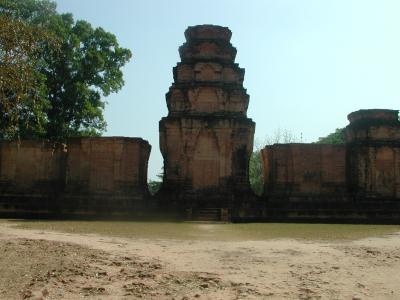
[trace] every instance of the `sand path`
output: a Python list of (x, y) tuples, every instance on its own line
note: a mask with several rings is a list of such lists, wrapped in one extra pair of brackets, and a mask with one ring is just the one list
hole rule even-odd
[[(283, 239), (262, 241), (209, 241), (118, 238), (87, 234), (74, 234), (36, 230), (17, 229), (5, 224), (0, 224), (0, 241), (2, 245), (12, 242), (21, 247), (28, 242), (28, 247), (36, 247), (38, 243), (48, 243), (45, 249), (50, 249), (53, 242), (58, 247), (75, 245), (87, 249), (86, 268), (97, 268), (106, 275), (103, 281), (96, 281), (99, 276), (93, 278), (89, 275), (86, 281), (75, 282), (72, 289), (52, 286), (50, 281), (37, 286), (32, 284), (33, 293), (26, 296), (16, 293), (16, 297), (51, 299), (76, 299), (83, 297), (98, 299), (134, 299), (142, 297), (146, 299), (400, 299), (400, 233), (355, 241), (331, 242)], [(120, 274), (125, 260), (134, 260), (137, 265), (125, 268), (134, 277), (124, 277)], [(135, 276), (144, 269), (148, 274), (148, 279)], [(49, 250), (43, 258), (60, 255)], [(69, 280), (74, 278), (73, 272), (64, 276)], [(92, 262), (90, 258), (90, 251), (94, 251)], [(134, 288), (123, 287), (132, 283)], [(136, 288), (139, 284), (143, 284), (140, 291)]]

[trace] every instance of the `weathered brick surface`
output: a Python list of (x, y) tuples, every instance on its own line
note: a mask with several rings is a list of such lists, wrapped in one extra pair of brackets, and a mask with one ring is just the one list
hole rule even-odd
[(353, 112), (348, 117), (350, 123), (345, 130), (346, 145), (287, 144), (268, 146), (262, 151), (265, 187), (264, 197), (272, 198), (283, 195), (287, 199), (295, 197), (314, 197), (322, 194), (336, 200), (338, 196), (344, 195), (348, 198), (354, 198), (358, 200), (394, 200), (400, 198), (400, 124), (397, 110), (372, 109)]
[(89, 214), (118, 212), (133, 213), (136, 208), (145, 209), (148, 194), (147, 183), (147, 164), (151, 147), (145, 140), (133, 138), (77, 138), (68, 141), (68, 145), (55, 147), (51, 143), (36, 141), (6, 142), (0, 142), (0, 212), (7, 213), (52, 213), (69, 214), (82, 213)]
[(348, 116), (350, 123), (345, 129), (348, 152), (348, 175), (350, 192), (355, 195), (357, 199), (400, 199), (400, 123), (398, 119), (398, 111), (394, 110), (376, 110), (362, 110), (352, 113)]
[(19, 142), (0, 142), (0, 210), (11, 211), (48, 211), (49, 207), (56, 199), (63, 187), (63, 180), (65, 156), (65, 151), (63, 147), (55, 147), (51, 144), (46, 142), (30, 141), (23, 141)]
[(54, 182), (60, 181), (62, 172), (62, 160), (65, 152), (59, 147), (55, 147), (51, 144), (45, 142), (25, 141), (19, 142), (0, 142), (0, 178), (2, 185), (2, 191), (27, 193), (45, 191), (52, 187)]
[[(249, 98), (243, 86), (244, 70), (234, 63), (236, 50), (230, 43), (231, 31), (225, 27), (206, 25), (188, 27), (185, 33), (186, 43), (179, 49), (181, 60), (174, 69), (174, 82), (166, 96), (169, 115), (160, 121), (160, 147), (164, 160), (164, 181), (160, 196), (167, 205), (178, 204), (180, 208), (203, 207), (230, 207), (238, 193), (251, 195), (248, 176), (248, 163), (252, 150), (255, 123), (246, 116)], [(246, 195), (242, 195), (242, 201), (245, 202)]]
[(262, 150), (265, 186), (264, 197), (266, 203), (264, 217), (269, 220), (323, 221), (342, 222), (383, 222), (400, 223), (400, 123), (398, 119), (398, 111), (375, 109), (355, 111), (348, 116), (350, 123), (345, 130), (346, 144), (342, 145), (294, 144), (287, 144), (268, 146)]
[(265, 192), (270, 197), (278, 196), (295, 197), (316, 197), (329, 195), (337, 197), (344, 196), (346, 189), (346, 146), (336, 145), (302, 144), (277, 144), (265, 147), (261, 152), (264, 164)]
[(149, 157), (151, 148), (147, 142), (141, 139), (135, 138), (103, 137), (101, 138), (78, 138), (69, 140), (66, 167), (65, 190), (64, 195), (65, 201), (70, 209), (75, 210), (89, 210), (94, 209), (99, 211), (133, 209), (143, 209), (145, 200), (148, 195), (147, 180), (147, 164)]

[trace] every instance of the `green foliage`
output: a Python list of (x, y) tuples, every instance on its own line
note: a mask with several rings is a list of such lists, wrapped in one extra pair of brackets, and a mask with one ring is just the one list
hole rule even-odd
[(344, 132), (344, 128), (338, 128), (334, 132), (330, 134), (325, 137), (320, 137), (316, 143), (319, 144), (343, 144), (345, 143)]
[(158, 180), (150, 180), (148, 183), (148, 185), (149, 191), (151, 195), (155, 195), (160, 189), (162, 185), (163, 179), (163, 174), (161, 173), (159, 174), (157, 174)]
[[(72, 14), (57, 14), (55, 2), (45, 0), (0, 0), (0, 14), (25, 22), (33, 26), (38, 26), (55, 35), (60, 40), (60, 51), (54, 51), (50, 48), (44, 46), (37, 70), (44, 80), (44, 88), (39, 91), (43, 93), (47, 102), (44, 133), (45, 137), (54, 140), (64, 140), (70, 136), (99, 135), (106, 129), (106, 123), (103, 117), (105, 102), (102, 97), (120, 90), (124, 83), (121, 69), (131, 58), (131, 51), (120, 47), (115, 36), (101, 28), (94, 28), (86, 21), (74, 21)], [(34, 136), (42, 135), (35, 131), (29, 133)]]
[(250, 158), (249, 167), (249, 177), (251, 186), (256, 195), (262, 195), (264, 187), (263, 176), (263, 167), (261, 155), (261, 151), (257, 150), (252, 153), (252, 154)]
[(45, 132), (46, 115), (45, 112), (50, 105), (46, 97), (45, 77), (38, 70), (42, 62), (43, 52), (45, 48), (57, 49), (57, 42), (55, 38), (37, 26), (29, 25), (21, 21), (13, 19), (5, 15), (0, 15), (0, 115), (2, 116), (0, 120), (0, 139), (12, 139), (25, 138), (33, 136), (43, 136)]
[(55, 15), (57, 15), (56, 8), (56, 3), (48, 0), (0, 0), (0, 14), (8, 16), (14, 19), (23, 20), (32, 25), (42, 25), (49, 21)]
[(159, 181), (150, 180), (148, 183), (148, 185), (149, 191), (151, 195), (155, 195), (158, 192), (161, 187), (162, 183), (163, 182)]

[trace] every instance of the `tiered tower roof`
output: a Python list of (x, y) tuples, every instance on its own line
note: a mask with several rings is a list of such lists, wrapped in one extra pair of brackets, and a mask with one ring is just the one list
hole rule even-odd
[(209, 115), (216, 116), (239, 116), (246, 117), (249, 99), (245, 89), (243, 88), (244, 70), (235, 63), (236, 50), (230, 42), (232, 32), (226, 27), (211, 25), (200, 25), (189, 27), (185, 32), (186, 41), (179, 49), (181, 60), (174, 69), (174, 82), (166, 96), (170, 116), (205, 116)]

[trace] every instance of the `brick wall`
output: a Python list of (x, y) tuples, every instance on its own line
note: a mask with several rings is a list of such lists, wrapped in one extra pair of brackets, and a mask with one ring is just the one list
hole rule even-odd
[(79, 138), (69, 140), (67, 145), (57, 146), (47, 142), (40, 141), (0, 142), (0, 212), (11, 213), (47, 213), (51, 212), (66, 213), (95, 213), (100, 212), (123, 211), (139, 206), (144, 207), (148, 194), (147, 183), (147, 166), (151, 147), (146, 141), (136, 138)]
[(276, 144), (274, 145), (265, 147), (261, 152), (263, 161), (264, 173), (264, 194), (271, 195), (289, 197), (312, 197), (324, 195), (331, 195), (340, 196), (345, 193), (346, 181), (346, 151), (345, 146), (312, 144)]
[(90, 209), (94, 207), (98, 210), (122, 210), (127, 207), (143, 207), (144, 198), (148, 197), (147, 178), (147, 165), (151, 147), (146, 141), (136, 138), (78, 138), (69, 140), (68, 145), (68, 152), (66, 164), (65, 200), (71, 210), (81, 210)]

